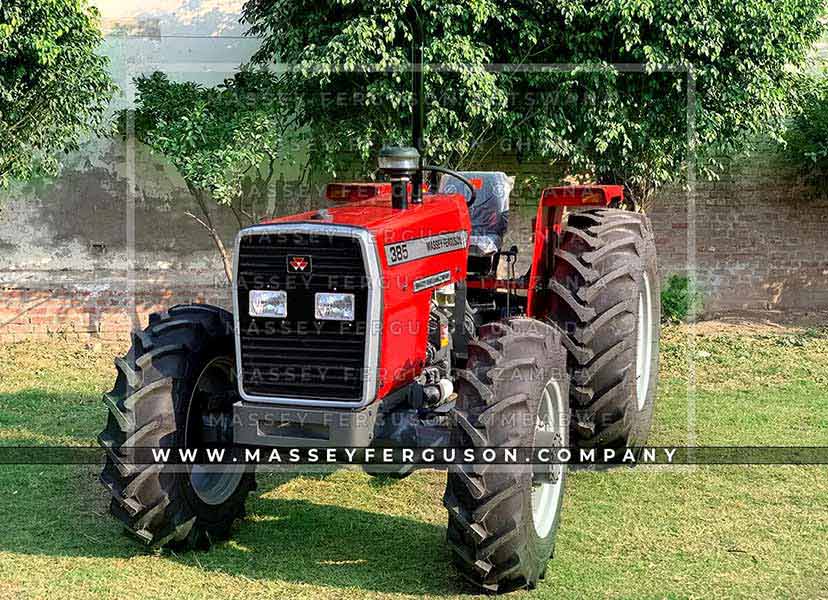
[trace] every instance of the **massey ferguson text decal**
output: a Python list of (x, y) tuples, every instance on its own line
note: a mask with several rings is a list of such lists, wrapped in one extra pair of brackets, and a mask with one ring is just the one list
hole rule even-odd
[(415, 280), (413, 287), (415, 292), (419, 292), (423, 290), (444, 284), (450, 281), (451, 277), (451, 271), (445, 271), (421, 279)]
[(466, 248), (467, 238), (466, 230), (427, 237), (386, 245), (385, 248), (387, 263), (393, 266), (428, 257)]

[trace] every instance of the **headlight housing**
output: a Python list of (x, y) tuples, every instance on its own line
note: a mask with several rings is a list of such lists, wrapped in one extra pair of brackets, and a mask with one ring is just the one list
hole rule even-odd
[(315, 317), (319, 320), (346, 321), (353, 321), (355, 317), (355, 295), (350, 293), (335, 293), (323, 292), (315, 294)]
[(287, 294), (283, 291), (273, 291), (251, 290), (249, 294), (249, 314), (251, 317), (270, 318), (287, 318)]

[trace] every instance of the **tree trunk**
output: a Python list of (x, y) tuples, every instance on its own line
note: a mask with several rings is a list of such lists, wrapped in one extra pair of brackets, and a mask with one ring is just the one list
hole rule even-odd
[(222, 260), (223, 265), (227, 281), (232, 287), (233, 281), (233, 265), (232, 258), (221, 237), (215, 228), (210, 214), (205, 201), (203, 197), (202, 192), (188, 185), (188, 187), (195, 198), (204, 216), (204, 220), (189, 212), (186, 213), (203, 227), (207, 231), (214, 243)]
[(233, 281), (233, 263), (229, 252), (218, 234), (213, 229), (212, 236), (215, 244), (221, 256), (225, 273), (228, 282), (232, 287)]

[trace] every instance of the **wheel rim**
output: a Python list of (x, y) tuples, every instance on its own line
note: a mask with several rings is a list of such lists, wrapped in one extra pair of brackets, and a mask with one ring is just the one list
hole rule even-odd
[[(533, 522), (537, 536), (544, 538), (548, 536), (555, 522), (562, 492), (564, 468), (564, 464), (552, 464), (541, 472), (536, 468), (533, 474), (531, 499)], [(553, 379), (548, 382), (542, 394), (536, 422), (534, 444), (534, 448), (547, 447), (559, 447), (563, 445), (566, 425), (560, 417), (564, 412), (562, 395), (558, 383)]]
[[(224, 357), (212, 359), (204, 368), (196, 381), (188, 408), (187, 429), (185, 437), (185, 446), (189, 448), (222, 448), (229, 449), (232, 445), (232, 406), (236, 388), (235, 370), (232, 361)], [(225, 466), (217, 466), (194, 464), (189, 468), (189, 479), (193, 490), (200, 500), (206, 504), (213, 506), (222, 504), (235, 493), (243, 476), (243, 469)]]
[(639, 295), (638, 308), (636, 367), (636, 389), (638, 410), (641, 411), (645, 406), (649, 389), (651, 371), (653, 334), (652, 329), (653, 301), (649, 278), (646, 271), (643, 275), (642, 289)]

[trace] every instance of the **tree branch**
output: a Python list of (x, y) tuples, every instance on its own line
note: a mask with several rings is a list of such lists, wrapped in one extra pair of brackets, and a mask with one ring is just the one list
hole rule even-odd
[[(214, 226), (208, 209), (200, 191), (196, 191), (195, 198), (204, 216), (204, 220), (189, 212), (186, 213), (203, 227), (211, 237), (221, 257), (228, 283), (232, 285), (233, 281), (233, 269), (231, 257), (223, 241)], [(187, 187), (191, 187), (189, 183)]]
[(231, 204), (230, 208), (233, 213), (239, 227), (241, 230), (244, 226), (241, 217), (241, 215), (238, 208), (232, 205)]
[(185, 211), (185, 214), (194, 220), (206, 230), (209, 234), (213, 235), (213, 229), (204, 221), (193, 213), (189, 211)]

